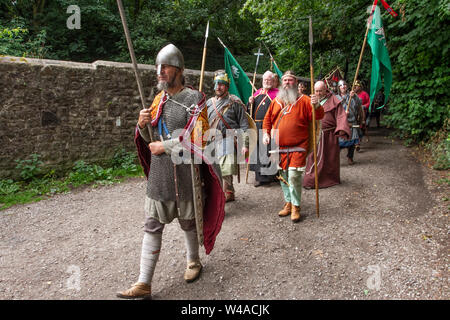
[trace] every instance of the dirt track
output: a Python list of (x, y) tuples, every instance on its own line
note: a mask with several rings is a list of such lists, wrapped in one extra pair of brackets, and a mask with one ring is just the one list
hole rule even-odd
[[(256, 188), (243, 182), (236, 186), (238, 201), (226, 205), (226, 217), (212, 253), (208, 256), (200, 252), (204, 267), (201, 279), (188, 285), (182, 278), (185, 266), (184, 240), (177, 222), (168, 225), (164, 231), (163, 244), (153, 283), (154, 299), (442, 299), (449, 299), (448, 272), (448, 203), (442, 199), (449, 194), (449, 186), (436, 184), (440, 174), (425, 168), (411, 156), (411, 151), (388, 137), (385, 129), (373, 129), (370, 142), (362, 144), (362, 152), (355, 154), (356, 165), (348, 166), (344, 150), (341, 154), (341, 185), (320, 190), (320, 219), (315, 216), (315, 190), (303, 190), (302, 221), (293, 225), (288, 218), (278, 218), (277, 213), (283, 204), (282, 193), (278, 184)], [(88, 188), (32, 204), (14, 207), (0, 212), (0, 299), (115, 299), (115, 292), (126, 288), (138, 279), (142, 232), (145, 179), (134, 179), (120, 184), (94, 189)]]

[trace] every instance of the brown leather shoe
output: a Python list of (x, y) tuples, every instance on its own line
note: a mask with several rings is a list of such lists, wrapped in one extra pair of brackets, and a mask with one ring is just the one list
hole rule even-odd
[(121, 292), (116, 293), (117, 297), (127, 299), (135, 299), (150, 300), (151, 298), (151, 286), (145, 283), (140, 282), (136, 282), (131, 288)]
[(187, 265), (187, 267), (184, 276), (184, 280), (189, 283), (195, 281), (200, 275), (202, 268), (202, 266), (200, 262), (199, 261), (195, 261), (193, 262), (189, 262)]
[(300, 221), (300, 206), (296, 206), (294, 205), (292, 206), (291, 217), (291, 221), (295, 223)]
[(235, 197), (233, 192), (227, 191), (225, 192), (225, 196), (226, 202), (228, 202), (235, 201)]
[(349, 157), (346, 159), (348, 159), (348, 163), (349, 165), (353, 165), (354, 163), (353, 159)]
[(284, 217), (289, 215), (290, 213), (291, 215), (291, 211), (292, 205), (290, 202), (286, 202), (288, 203), (285, 203), (284, 208), (277, 214), (281, 217)]

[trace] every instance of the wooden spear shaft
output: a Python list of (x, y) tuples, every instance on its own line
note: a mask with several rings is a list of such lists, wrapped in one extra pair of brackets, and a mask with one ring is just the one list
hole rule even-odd
[[(278, 69), (279, 69), (278, 65), (277, 65), (275, 60), (271, 54), (271, 53), (269, 49), (265, 43), (263, 41), (263, 43), (267, 50), (269, 54), (271, 61), (273, 61), (273, 62)], [(272, 70), (272, 65), (271, 63), (271, 69), (269, 70)]]
[[(319, 216), (319, 197), (318, 180), (317, 163), (316, 130), (316, 120), (315, 109), (313, 105), (311, 105), (312, 109), (312, 115), (313, 137), (313, 150), (314, 166), (315, 180), (316, 202), (316, 212), (318, 218)], [(313, 39), (312, 22), (312, 18), (310, 15), (309, 20), (309, 32), (310, 54), (310, 72), (311, 90), (311, 94), (314, 94), (314, 75), (313, 62), (312, 53)]]
[[(138, 68), (131, 38), (127, 24), (125, 15), (123, 5), (121, 0), (117, 0), (119, 11), (127, 42), (129, 51), (131, 58), (134, 71), (137, 83), (141, 101), (142, 107), (145, 110), (145, 103), (143, 87), (141, 79), (138, 72)], [(148, 124), (147, 126), (150, 137), (150, 142), (154, 141), (151, 127)]]
[(202, 91), (203, 81), (206, 58), (207, 46), (207, 41), (209, 30), (209, 19), (207, 25), (207, 26), (205, 34), (205, 40), (204, 44), (202, 60), (201, 71), (199, 89), (199, 91)]
[[(258, 51), (258, 53), (256, 53), (257, 57), (254, 74), (253, 76), (252, 87), (252, 91), (251, 95), (253, 98), (253, 95), (255, 91), (255, 85), (257, 70), (259, 62), (259, 57), (264, 54), (261, 54), (261, 46), (260, 44)], [(247, 157), (246, 174), (246, 183), (248, 183), (248, 178), (249, 170), (250, 162), (249, 164), (250, 158), (250, 153), (248, 159)], [(253, 103), (250, 104), (250, 117), (254, 117), (253, 116), (254, 100)]]

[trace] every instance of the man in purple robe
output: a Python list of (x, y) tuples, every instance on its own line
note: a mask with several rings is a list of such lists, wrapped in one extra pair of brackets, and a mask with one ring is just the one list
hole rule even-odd
[[(340, 99), (328, 90), (324, 81), (317, 81), (314, 87), (315, 93), (319, 98), (319, 103), (324, 107), (325, 115), (322, 121), (320, 136), (318, 140), (317, 155), (317, 166), (318, 182), (319, 188), (323, 188), (330, 187), (334, 185), (340, 184), (340, 156), (339, 137), (347, 139), (351, 136), (350, 128), (347, 119), (347, 115), (343, 107)], [(311, 153), (307, 159), (306, 170), (302, 186), (308, 189), (315, 187), (315, 175), (313, 154)]]

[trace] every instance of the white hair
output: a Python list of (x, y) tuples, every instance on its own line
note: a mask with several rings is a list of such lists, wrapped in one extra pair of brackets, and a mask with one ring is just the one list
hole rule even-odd
[(274, 77), (274, 73), (268, 70), (269, 71), (266, 71), (263, 75), (263, 79), (268, 76), (272, 77), (273, 78)]
[[(263, 75), (263, 88), (265, 89), (269, 89), (273, 87), (274, 85), (274, 81), (275, 81), (274, 77), (274, 73), (270, 71), (266, 71)], [(273, 85), (269, 86), (264, 83), (264, 79), (268, 79), (266, 78), (271, 78), (272, 80), (272, 84)]]

